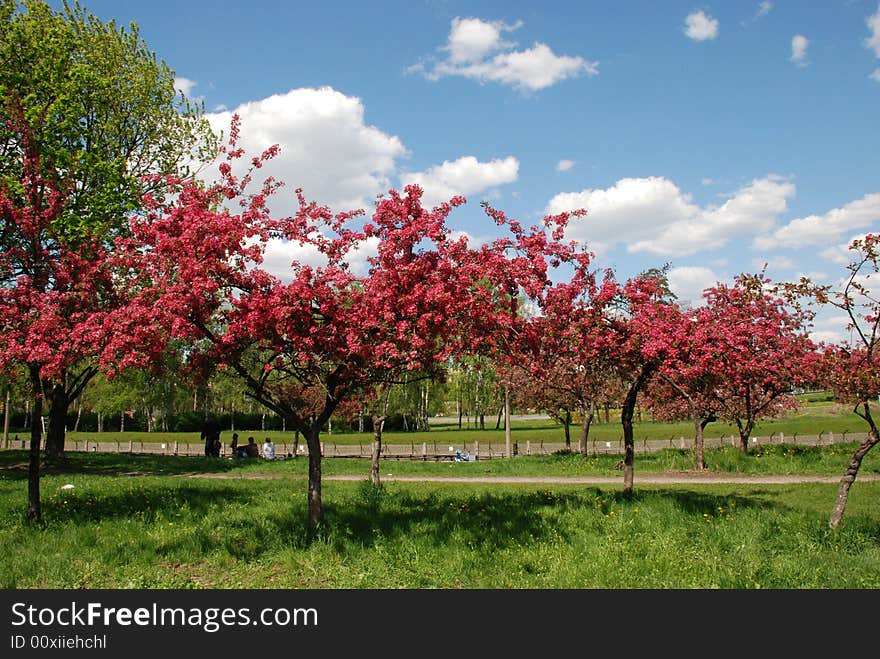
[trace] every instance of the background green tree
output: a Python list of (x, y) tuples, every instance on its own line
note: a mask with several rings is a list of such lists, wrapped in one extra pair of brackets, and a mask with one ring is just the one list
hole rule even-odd
[[(36, 241), (24, 237), (16, 223), (6, 222), (0, 231), (0, 249), (18, 248), (28, 257), (0, 273), (0, 286), (12, 286), (22, 275), (33, 281), (46, 281), (44, 294), (56, 292), (55, 287), (65, 285), (45, 276), (49, 264), (62, 250), (76, 250), (87, 259), (95, 245), (111, 246), (113, 238), (126, 230), (127, 216), (140, 210), (143, 193), (162, 194), (161, 183), (146, 184), (141, 177), (148, 174), (190, 175), (193, 165), (209, 160), (217, 145), (199, 104), (192, 103), (175, 89), (175, 72), (146, 46), (135, 24), (123, 29), (111, 21), (104, 24), (75, 2), (56, 11), (39, 0), (0, 0), (0, 188), (22, 209), (32, 202), (25, 192), (25, 160), (38, 167), (41, 178), (62, 194), (63, 208)], [(63, 453), (65, 420), (69, 406), (98, 371), (91, 356), (83, 354), (77, 364), (59, 377), (43, 380), (42, 389), (49, 406), (49, 424), (46, 441), (47, 455), (54, 457)], [(112, 300), (111, 291), (103, 299)]]

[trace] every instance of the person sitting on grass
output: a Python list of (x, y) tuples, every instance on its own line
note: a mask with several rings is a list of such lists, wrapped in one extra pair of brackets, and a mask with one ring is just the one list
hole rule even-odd
[[(236, 458), (244, 458), (251, 457), (254, 451), (254, 455), (258, 454), (257, 447), (253, 436), (249, 436), (247, 444), (238, 444), (234, 454)], [(253, 449), (249, 448), (253, 446)]]
[(262, 457), (267, 460), (275, 460), (275, 446), (272, 442), (271, 437), (266, 437), (265, 441), (262, 447)]

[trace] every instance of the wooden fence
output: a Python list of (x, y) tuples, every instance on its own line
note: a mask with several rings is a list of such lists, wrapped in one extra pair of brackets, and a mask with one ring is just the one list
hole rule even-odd
[[(433, 439), (429, 441), (383, 444), (382, 455), (384, 459), (453, 460), (457, 450), (466, 453), (473, 459), (482, 460), (507, 457), (505, 443), (473, 442), (454, 444)], [(204, 443), (122, 441), (108, 442), (87, 440), (66, 441), (66, 451), (191, 456), (204, 456)], [(822, 432), (815, 435), (785, 435), (781, 433), (770, 436), (752, 437), (750, 443), (753, 447), (770, 444), (827, 445), (865, 441), (866, 433), (845, 433)], [(342, 444), (324, 441), (320, 447), (324, 458), (366, 458), (371, 456), (372, 443), (368, 442), (357, 444)], [(636, 439), (634, 448), (637, 453), (646, 453), (666, 449), (690, 450), (695, 446), (692, 438), (671, 437), (667, 439)], [(513, 443), (514, 455), (549, 455), (566, 449), (564, 442), (525, 441)], [(623, 454), (623, 438), (615, 440), (590, 440), (588, 450), (590, 455)], [(719, 438), (705, 438), (704, 443), (705, 448), (739, 445), (739, 436), (723, 436)], [(276, 441), (276, 457), (292, 456), (295, 445)], [(7, 449), (27, 449), (28, 439), (8, 441)], [(299, 443), (297, 455), (307, 455), (308, 450), (304, 443)], [(231, 457), (228, 445), (223, 444), (220, 456)], [(579, 449), (575, 440), (570, 447), (574, 452)]]

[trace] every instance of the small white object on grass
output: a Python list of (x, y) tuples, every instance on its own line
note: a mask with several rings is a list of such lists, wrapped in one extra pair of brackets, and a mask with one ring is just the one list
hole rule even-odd
[(73, 484), (69, 484), (69, 483), (64, 485), (59, 489), (64, 490), (69, 490), (74, 489), (75, 486)]

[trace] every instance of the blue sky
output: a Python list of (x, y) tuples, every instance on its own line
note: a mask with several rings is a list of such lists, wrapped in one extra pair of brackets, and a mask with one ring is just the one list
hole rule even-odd
[[(494, 227), (480, 212), (483, 198), (528, 224), (564, 208), (585, 207), (589, 215), (571, 226), (570, 236), (587, 242), (598, 254), (597, 265), (615, 267), (621, 278), (669, 262), (671, 284), (683, 299), (697, 300), (703, 287), (763, 266), (774, 280), (790, 280), (805, 274), (830, 283), (844, 275), (845, 247), (853, 237), (880, 230), (880, 8), (879, 0), (654, 2), (466, 2), (431, 0), (396, 2), (271, 2), (90, 0), (83, 6), (102, 19), (137, 23), (147, 44), (174, 69), (187, 95), (202, 99), (216, 126), (227, 126), (231, 111), (242, 114), (245, 145), (255, 149), (279, 142), (282, 153), (272, 172), (316, 200), (340, 210), (370, 205), (377, 194), (412, 181), (423, 183), (431, 200), (462, 192), (470, 203), (452, 216), (452, 226), (478, 239), (492, 236)], [(816, 324), (817, 338), (833, 338), (841, 323), (830, 316)]]

